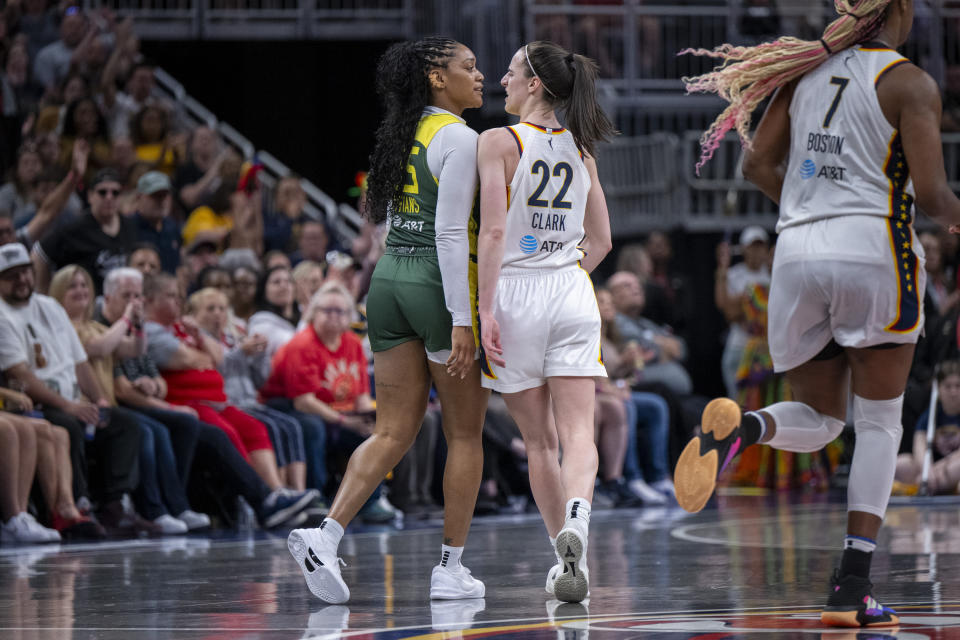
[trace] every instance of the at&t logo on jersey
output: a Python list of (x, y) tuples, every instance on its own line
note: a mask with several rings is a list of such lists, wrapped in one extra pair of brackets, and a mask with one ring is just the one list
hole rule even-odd
[(807, 159), (800, 166), (799, 171), (802, 179), (807, 180), (816, 177), (836, 181), (845, 181), (846, 167), (830, 166), (825, 165), (818, 168), (816, 164), (811, 160)]
[(519, 244), (521, 251), (525, 254), (531, 254), (536, 252), (539, 246), (538, 240), (533, 235), (524, 235), (520, 240)]

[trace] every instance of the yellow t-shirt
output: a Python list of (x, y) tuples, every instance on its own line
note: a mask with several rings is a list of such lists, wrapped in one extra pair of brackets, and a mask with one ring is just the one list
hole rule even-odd
[(144, 163), (154, 166), (155, 170), (162, 172), (171, 177), (176, 169), (176, 157), (172, 149), (167, 148), (164, 154), (161, 162), (161, 153), (164, 149), (164, 145), (160, 143), (145, 144), (137, 145), (135, 149), (135, 154), (138, 160)]
[(185, 246), (189, 246), (193, 241), (197, 234), (206, 231), (218, 230), (222, 229), (231, 230), (233, 226), (233, 221), (230, 216), (220, 215), (208, 206), (202, 206), (195, 209), (188, 218), (182, 230), (183, 242)]

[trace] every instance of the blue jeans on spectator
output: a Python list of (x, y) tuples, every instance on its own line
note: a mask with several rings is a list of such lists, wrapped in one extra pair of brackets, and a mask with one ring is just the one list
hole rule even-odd
[(323, 493), (328, 479), (326, 459), (327, 445), (327, 429), (323, 420), (320, 416), (297, 411), (293, 406), (293, 402), (286, 398), (275, 397), (267, 400), (265, 404), (270, 408), (292, 416), (301, 424), (307, 467), (307, 487), (316, 489)]
[[(625, 480), (645, 479), (649, 484), (669, 477), (668, 446), (669, 422), (669, 408), (665, 399), (655, 393), (632, 391), (630, 401), (626, 402), (628, 433), (626, 454), (624, 462), (623, 472)], [(638, 451), (643, 453), (638, 457)]]
[(292, 415), (264, 405), (252, 403), (239, 405), (238, 408), (260, 421), (266, 426), (277, 457), (277, 466), (281, 468), (293, 463), (306, 461), (306, 455), (303, 432), (300, 421)]
[(183, 412), (149, 407), (145, 408), (141, 407), (136, 408), (126, 407), (138, 414), (147, 416), (167, 427), (176, 461), (178, 475), (184, 488), (188, 485), (190, 471), (192, 467), (201, 428), (201, 424), (197, 418)]
[(140, 482), (134, 494), (138, 510), (145, 519), (153, 520), (167, 513), (177, 515), (188, 509), (189, 505), (184, 488), (177, 473), (177, 467), (169, 433), (163, 424), (144, 414), (129, 412), (136, 420), (141, 430), (140, 465)]

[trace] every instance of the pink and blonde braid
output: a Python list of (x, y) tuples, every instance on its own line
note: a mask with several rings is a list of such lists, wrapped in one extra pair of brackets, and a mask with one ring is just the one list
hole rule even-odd
[(873, 37), (884, 23), (887, 7), (892, 0), (833, 0), (840, 17), (828, 25), (819, 41), (808, 41), (790, 37), (782, 37), (772, 42), (746, 47), (724, 44), (712, 50), (700, 49), (686, 49), (680, 52), (720, 59), (722, 63), (711, 72), (692, 78), (682, 78), (688, 93), (715, 93), (730, 103), (701, 137), (701, 156), (696, 166), (697, 172), (710, 159), (726, 133), (735, 128), (744, 146), (749, 148), (751, 144), (750, 129), (752, 113), (762, 101), (781, 87), (811, 71), (821, 64), (831, 55)]

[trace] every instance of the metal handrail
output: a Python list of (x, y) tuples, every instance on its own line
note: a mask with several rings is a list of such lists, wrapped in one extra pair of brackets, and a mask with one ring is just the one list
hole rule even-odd
[[(226, 143), (238, 151), (245, 160), (257, 159), (264, 166), (264, 171), (261, 175), (265, 186), (272, 189), (280, 178), (292, 173), (288, 167), (266, 150), (257, 150), (254, 144), (228, 123), (220, 120), (208, 109), (188, 94), (183, 86), (172, 76), (161, 68), (157, 68), (155, 74), (157, 86), (174, 100), (194, 126), (205, 125), (217, 131)], [(306, 196), (305, 214), (314, 219), (323, 220), (334, 228), (347, 240), (353, 240), (364, 221), (351, 207), (348, 212), (332, 198), (321, 189), (305, 178), (301, 178), (300, 182)]]

